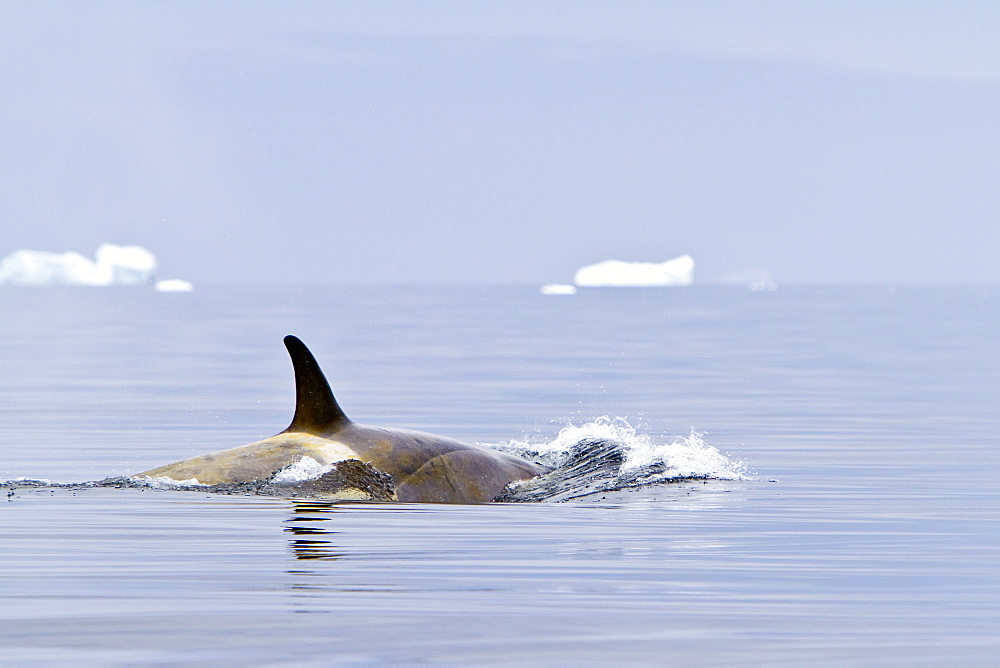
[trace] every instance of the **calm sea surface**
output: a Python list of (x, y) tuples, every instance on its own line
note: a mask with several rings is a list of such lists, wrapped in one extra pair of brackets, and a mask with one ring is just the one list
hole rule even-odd
[(0, 512), (0, 663), (17, 664), (338, 664), (997, 665), (1000, 654), (1000, 288), (783, 287), (773, 292), (707, 287), (650, 290), (592, 289), (571, 297), (542, 296), (533, 288), (204, 288), (190, 294), (159, 294), (140, 289), (0, 289), (0, 480), (29, 478), (75, 483), (120, 475), (269, 436), (285, 428), (293, 412), (293, 377), (280, 337), (294, 332), (313, 349), (347, 415), (363, 423), (419, 429), (473, 442), (552, 441), (568, 423), (584, 429), (600, 417), (624, 418), (640, 437), (667, 444), (694, 432), (749, 472), (748, 478), (644, 487), (577, 502), (461, 506), (327, 503), (150, 489), (5, 487)]

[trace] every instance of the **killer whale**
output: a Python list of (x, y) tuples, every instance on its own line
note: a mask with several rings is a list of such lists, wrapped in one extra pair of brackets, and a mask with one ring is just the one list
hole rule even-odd
[(396, 499), (407, 502), (474, 503), (494, 501), (511, 482), (533, 478), (548, 471), (543, 467), (513, 455), (422, 432), (366, 426), (351, 421), (339, 406), (316, 359), (302, 341), (290, 335), (283, 339), (293, 365), (296, 391), (295, 411), (290, 425), (275, 436), (249, 444), (183, 460), (139, 473), (134, 477), (163, 478), (180, 483), (206, 485), (261, 483), (274, 479), (275, 474), (292, 466), (326, 467), (349, 460), (357, 460), (391, 477)]

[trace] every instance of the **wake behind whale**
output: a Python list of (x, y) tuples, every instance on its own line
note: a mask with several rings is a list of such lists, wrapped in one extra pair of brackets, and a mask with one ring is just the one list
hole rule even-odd
[(703, 440), (702, 435), (693, 431), (689, 436), (663, 439), (640, 433), (625, 419), (605, 416), (581, 426), (566, 425), (553, 440), (512, 441), (493, 446), (530, 459), (536, 459), (551, 467), (549, 472), (528, 480), (512, 482), (498, 500), (518, 502), (558, 502), (597, 496), (610, 492), (659, 487), (676, 483), (699, 480), (746, 480), (750, 478), (744, 463), (731, 460)]

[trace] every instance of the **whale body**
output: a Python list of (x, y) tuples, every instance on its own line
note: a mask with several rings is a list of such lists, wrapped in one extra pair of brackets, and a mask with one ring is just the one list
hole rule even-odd
[(291, 425), (277, 435), (257, 442), (176, 462), (140, 473), (135, 477), (164, 478), (179, 484), (216, 485), (268, 482), (290, 467), (321, 470), (348, 460), (357, 460), (391, 477), (397, 500), (407, 502), (475, 503), (494, 501), (511, 482), (529, 479), (546, 472), (544, 467), (513, 455), (422, 432), (365, 426), (351, 421), (340, 408), (320, 367), (307, 347), (295, 336), (285, 336), (284, 342), (292, 361), (296, 387), (296, 407)]

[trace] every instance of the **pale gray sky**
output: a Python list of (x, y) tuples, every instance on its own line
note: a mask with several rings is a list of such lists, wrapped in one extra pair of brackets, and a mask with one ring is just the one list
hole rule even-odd
[(2, 0), (0, 9), (0, 256), (21, 248), (91, 253), (100, 242), (144, 244), (159, 256), (163, 274), (201, 282), (567, 282), (577, 267), (603, 259), (662, 260), (688, 252), (696, 259), (698, 283), (763, 266), (780, 282), (1000, 282), (1000, 2), (938, 2), (735, 2), (22, 2)]

